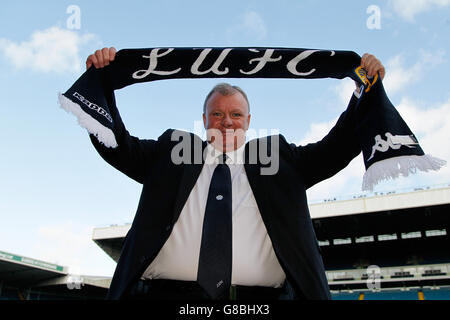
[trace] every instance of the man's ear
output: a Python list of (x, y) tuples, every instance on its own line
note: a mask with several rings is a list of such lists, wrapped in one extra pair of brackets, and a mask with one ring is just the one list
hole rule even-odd
[(249, 127), (251, 116), (251, 114), (248, 114), (247, 123), (247, 130)]
[(204, 112), (203, 114), (203, 118), (204, 128), (207, 129), (206, 122), (206, 116)]

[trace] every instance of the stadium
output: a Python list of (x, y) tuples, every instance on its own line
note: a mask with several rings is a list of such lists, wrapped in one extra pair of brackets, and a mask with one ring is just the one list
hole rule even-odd
[[(355, 196), (345, 199), (327, 199), (309, 204), (311, 216), (322, 255), (333, 300), (450, 300), (450, 240), (449, 236), (450, 224), (450, 185), (414, 189), (408, 192), (392, 192)], [(0, 251), (0, 300), (81, 300), (104, 299), (112, 278), (69, 274), (67, 267), (6, 252)], [(104, 252), (114, 260), (118, 260), (125, 237), (131, 224), (94, 229), (92, 239)]]

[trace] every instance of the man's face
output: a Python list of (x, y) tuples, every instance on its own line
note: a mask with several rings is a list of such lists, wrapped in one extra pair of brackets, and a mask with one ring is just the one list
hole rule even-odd
[(227, 152), (235, 150), (245, 143), (245, 133), (249, 127), (250, 117), (248, 110), (248, 105), (243, 95), (239, 92), (225, 96), (215, 91), (207, 101), (205, 113), (203, 117), (204, 126), (207, 131), (207, 138), (213, 145), (217, 149), (223, 152)]

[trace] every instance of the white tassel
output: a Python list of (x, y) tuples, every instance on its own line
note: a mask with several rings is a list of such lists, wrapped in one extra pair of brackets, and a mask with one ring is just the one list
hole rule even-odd
[(429, 155), (417, 156), (416, 154), (411, 156), (400, 156), (387, 159), (374, 163), (368, 168), (363, 177), (362, 191), (373, 191), (373, 187), (381, 181), (398, 178), (400, 175), (406, 177), (410, 174), (415, 174), (417, 170), (427, 172), (431, 170), (437, 171), (447, 163), (446, 161)]
[(80, 126), (84, 128), (90, 133), (94, 135), (99, 141), (107, 147), (116, 148), (118, 145), (115, 138), (114, 134), (112, 130), (104, 126), (96, 120), (90, 115), (84, 112), (80, 106), (69, 99), (60, 93), (58, 93), (58, 98), (60, 106), (65, 110), (75, 115), (77, 119)]

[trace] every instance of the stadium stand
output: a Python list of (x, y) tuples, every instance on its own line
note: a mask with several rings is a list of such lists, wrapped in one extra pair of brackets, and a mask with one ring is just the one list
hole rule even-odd
[(104, 299), (110, 284), (111, 279), (107, 277), (95, 277), (83, 275), (77, 275), (69, 274), (67, 267), (6, 252), (0, 250), (0, 300), (81, 300)]
[[(334, 202), (319, 203), (310, 205), (313, 222), (322, 253), (329, 283), (334, 299), (355, 299), (355, 294), (349, 296), (349, 292), (357, 291), (364, 296), (358, 299), (373, 300), (420, 300), (435, 299), (446, 300), (450, 299), (448, 293), (450, 282), (450, 238), (448, 233), (450, 229), (450, 220), (448, 216), (450, 209), (450, 187), (420, 189), (406, 193), (392, 193), (370, 197), (358, 197), (354, 199)], [(368, 272), (369, 268), (376, 269), (376, 274)], [(374, 285), (376, 290), (367, 290)]]

